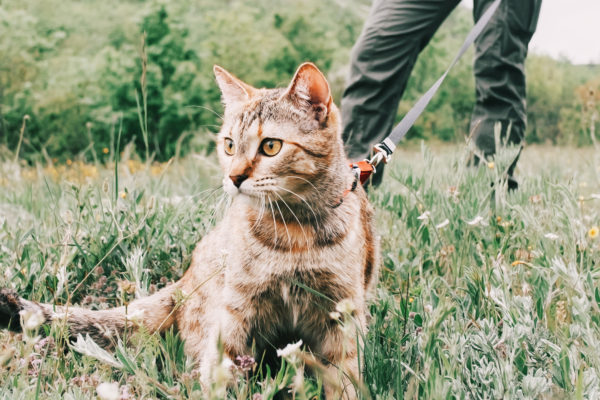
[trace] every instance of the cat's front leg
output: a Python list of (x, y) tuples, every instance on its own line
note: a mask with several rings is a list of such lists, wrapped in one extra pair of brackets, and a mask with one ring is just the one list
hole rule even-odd
[(217, 310), (213, 310), (213, 315), (214, 325), (209, 329), (208, 342), (201, 361), (200, 372), (204, 390), (206, 390), (214, 383), (217, 378), (222, 380), (222, 376), (218, 377), (215, 374), (223, 368), (233, 368), (237, 356), (248, 355), (252, 352), (248, 344), (248, 337), (249, 325), (246, 319), (241, 318), (226, 307), (220, 308)]
[(322, 348), (321, 353), (323, 357), (328, 363), (326, 372), (327, 376), (324, 382), (325, 396), (328, 400), (338, 399), (353, 400), (358, 398), (358, 389), (361, 385), (360, 378), (360, 368), (358, 354), (358, 346), (362, 346), (362, 341), (358, 342), (356, 338), (362, 338), (362, 333), (355, 331), (358, 329), (364, 333), (364, 315), (356, 315), (352, 322), (347, 321), (345, 326), (341, 325), (335, 329), (328, 331), (322, 343)]
[(353, 400), (358, 398), (357, 386), (359, 385), (359, 361), (356, 353), (348, 352), (343, 358), (334, 363), (329, 363), (326, 370), (328, 376), (324, 383), (325, 397), (328, 400), (344, 399), (345, 400)]

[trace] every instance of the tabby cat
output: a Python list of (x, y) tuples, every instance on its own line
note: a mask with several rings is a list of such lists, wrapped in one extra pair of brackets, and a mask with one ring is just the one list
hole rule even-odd
[[(353, 302), (355, 322), (364, 332), (367, 320), (366, 299), (377, 278), (378, 263), (378, 243), (374, 234), (372, 209), (363, 190), (348, 165), (340, 132), (340, 114), (332, 100), (329, 85), (322, 73), (310, 62), (300, 66), (289, 86), (283, 89), (257, 89), (241, 81), (217, 65), (214, 70), (225, 107), (223, 124), (217, 139), (218, 155), (224, 175), (223, 184), (232, 201), (223, 219), (195, 248), (190, 268), (179, 281), (148, 297), (133, 301), (127, 308), (128, 314), (142, 315), (141, 323), (150, 332), (161, 332), (174, 325), (185, 342), (185, 351), (199, 362), (203, 385), (209, 384), (220, 355), (217, 344), (220, 339), (226, 356), (233, 360), (239, 355), (254, 355), (258, 360), (275, 349), (298, 340), (341, 379), (341, 385), (325, 385), (326, 398), (354, 398), (358, 395), (352, 383), (359, 377), (356, 339), (346, 337), (332, 313), (340, 301)], [(26, 310), (40, 311), (47, 322), (66, 316), (71, 336), (87, 333), (98, 343), (108, 347), (126, 325), (126, 310), (122, 307), (98, 311), (72, 307), (55, 307), (26, 300), (7, 289), (0, 292), (0, 326), (19, 330), (19, 312)]]

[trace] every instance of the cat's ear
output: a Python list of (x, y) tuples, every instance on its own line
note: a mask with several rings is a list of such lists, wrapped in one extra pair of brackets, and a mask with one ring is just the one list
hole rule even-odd
[(223, 103), (227, 106), (237, 103), (244, 102), (250, 99), (253, 95), (256, 89), (240, 80), (218, 65), (214, 65), (213, 69), (217, 82), (222, 94)]
[(286, 96), (299, 107), (305, 109), (310, 112), (319, 123), (323, 123), (326, 119), (329, 113), (332, 103), (332, 99), (329, 85), (325, 77), (322, 73), (313, 63), (308, 62), (301, 65), (298, 69), (293, 79), (284, 96)]

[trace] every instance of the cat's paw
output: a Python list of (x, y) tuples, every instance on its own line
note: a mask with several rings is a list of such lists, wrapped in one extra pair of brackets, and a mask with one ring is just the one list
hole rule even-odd
[(5, 329), (7, 328), (14, 331), (20, 331), (21, 329), (19, 312), (23, 309), (21, 299), (15, 291), (11, 289), (0, 289), (0, 328)]

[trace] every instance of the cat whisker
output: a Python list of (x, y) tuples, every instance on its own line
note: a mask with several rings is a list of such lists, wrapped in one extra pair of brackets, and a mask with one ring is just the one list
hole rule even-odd
[(186, 108), (201, 108), (211, 112), (215, 115), (220, 119), (223, 120), (223, 116), (218, 113), (214, 110), (208, 107), (200, 105), (190, 105), (188, 106), (183, 107)]
[(267, 209), (266, 205), (268, 197), (264, 196), (263, 195), (261, 202), (261, 208), (259, 216), (260, 216), (259, 220), (256, 222), (262, 222), (264, 218), (267, 211)]
[(271, 199), (267, 198), (268, 202), (269, 200), (269, 204), (271, 211), (271, 212), (273, 219), (273, 228), (275, 235), (274, 244), (276, 247), (278, 238), (277, 229), (277, 225), (275, 217), (274, 210), (272, 204)]
[(282, 221), (284, 225), (287, 234), (288, 240), (288, 244), (290, 247), (291, 249), (292, 245), (292, 241), (291, 238), (287, 225), (286, 221), (277, 201), (275, 201), (275, 205), (276, 205), (280, 214), (282, 218)]
[(291, 190), (284, 188), (280, 186), (277, 186), (277, 188), (283, 190), (292, 194), (299, 198), (302, 202), (306, 204), (309, 209), (312, 213), (315, 218), (315, 222), (319, 220), (316, 213), (306, 199), (296, 193)]
[(265, 199), (265, 195), (261, 194), (260, 198), (261, 202), (259, 211), (258, 216), (256, 220), (250, 229), (253, 231), (262, 220), (264, 216), (265, 206), (266, 204)]
[(315, 185), (313, 183), (306, 179), (299, 176), (293, 175), (288, 175), (285, 177), (299, 179), (307, 183), (312, 186), (313, 189), (318, 193), (319, 191)]
[(218, 193), (223, 186), (218, 186), (220, 187), (205, 190), (197, 193), (190, 196), (191, 198), (195, 198), (198, 197), (200, 201), (205, 201), (207, 200), (216, 193)]
[(296, 214), (295, 214), (291, 208), (283, 198), (282, 196), (275, 192), (273, 192), (275, 195), (279, 197), (279, 198), (288, 209), (297, 222), (300, 227), (302, 232), (305, 239), (305, 243), (308, 249), (310, 246), (310, 244), (303, 225), (300, 221)]
[[(225, 192), (221, 192), (221, 194), (215, 202), (209, 217), (208, 220), (211, 226), (215, 224), (215, 220), (217, 215), (217, 212), (222, 209), (222, 205), (225, 199), (226, 200), (230, 199)], [(217, 192), (215, 191), (208, 196), (206, 200), (212, 195)]]
[(208, 192), (212, 192), (211, 193), (222, 188), (222, 185), (218, 186), (220, 187), (214, 187), (200, 191), (196, 193), (190, 195), (191, 198), (201, 196), (206, 193)]

